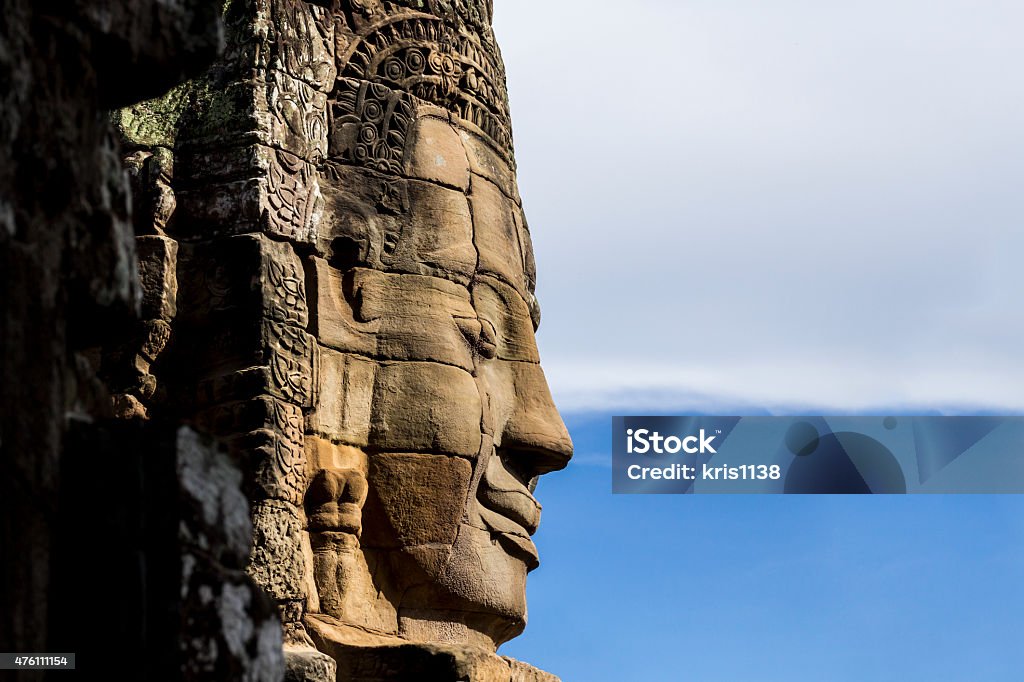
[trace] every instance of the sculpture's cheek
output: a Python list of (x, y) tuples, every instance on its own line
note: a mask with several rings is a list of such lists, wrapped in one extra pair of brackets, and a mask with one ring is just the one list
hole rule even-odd
[(379, 453), (369, 456), (369, 479), (370, 489), (364, 513), (363, 547), (379, 549), (406, 548), (428, 545), (452, 546), (455, 542), (468, 495), (473, 465), (466, 459), (447, 455)]
[(471, 374), (462, 369), (430, 362), (396, 362), (380, 364), (375, 383), (370, 434), (370, 448), (376, 450), (407, 452), (431, 452), (475, 458), (480, 450), (482, 409), (479, 391)]

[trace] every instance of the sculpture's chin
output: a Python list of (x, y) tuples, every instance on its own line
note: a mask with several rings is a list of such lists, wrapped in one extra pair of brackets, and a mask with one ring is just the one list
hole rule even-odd
[[(536, 565), (535, 554), (508, 544), (491, 531), (463, 524), (451, 549), (443, 558), (432, 552), (414, 552), (413, 559), (425, 574), (426, 582), (411, 588), (404, 595), (399, 613), (402, 636), (415, 641), (462, 642), (468, 641), (485, 648), (492, 649), (522, 633), (526, 622), (526, 574)], [(522, 544), (524, 539), (514, 538)]]

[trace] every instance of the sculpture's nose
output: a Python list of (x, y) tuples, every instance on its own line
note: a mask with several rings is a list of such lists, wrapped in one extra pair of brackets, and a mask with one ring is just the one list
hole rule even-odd
[(508, 417), (496, 438), (496, 445), (507, 467), (516, 473), (524, 483), (531, 484), (538, 476), (566, 467), (573, 453), (573, 444), (563, 421), (554, 404), (545, 376), (539, 364), (523, 362), (500, 362), (506, 375), (507, 386), (510, 391)]

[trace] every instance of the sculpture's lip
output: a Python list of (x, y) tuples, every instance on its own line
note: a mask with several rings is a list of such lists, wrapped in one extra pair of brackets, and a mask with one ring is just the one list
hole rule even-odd
[(539, 565), (539, 554), (535, 545), (524, 528), (501, 513), (486, 506), (481, 502), (479, 511), (481, 519), (502, 545), (510, 554), (519, 558), (526, 564), (528, 570), (532, 570)]
[(480, 481), (477, 493), (480, 518), (509, 555), (519, 558), (530, 571), (539, 565), (538, 551), (530, 536), (536, 531), (540, 521), (541, 507), (525, 484), (508, 470), (501, 456), (494, 452), (489, 458)]
[(510, 553), (519, 557), (524, 563), (529, 571), (536, 569), (539, 565), (539, 554), (535, 544), (530, 539), (512, 535), (503, 534), (499, 536), (499, 542), (504, 542)]
[(496, 530), (522, 536), (527, 539), (535, 533), (539, 525), (541, 513), (541, 506), (523, 483), (507, 470), (500, 457), (491, 456), (481, 480), (478, 496), (482, 505), (491, 511), (499, 514), (514, 525), (514, 528), (501, 528)]

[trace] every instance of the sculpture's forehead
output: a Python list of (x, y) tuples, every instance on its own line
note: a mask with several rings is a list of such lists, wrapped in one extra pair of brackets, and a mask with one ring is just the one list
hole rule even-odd
[[(490, 274), (504, 281), (529, 299), (536, 281), (531, 238), (519, 203), (503, 189), (501, 175), (469, 159), (472, 146), (464, 144), (456, 125), (429, 117), (412, 122), (405, 139), (374, 148), (372, 156), (364, 158), (357, 140), (373, 136), (359, 132), (375, 124), (365, 121), (333, 122), (331, 155), (323, 165), (320, 185), (325, 204), (319, 232), (320, 250), (348, 263), (386, 270), (436, 276), (467, 284), (478, 274)], [(379, 171), (380, 159), (386, 155), (397, 159), (403, 176)]]
[(534, 298), (535, 272), (532, 244), (517, 188), (504, 68), (490, 26), (491, 2), (431, 0), (381, 3), (374, 0), (349, 0), (334, 12), (333, 77), (327, 82), (320, 186), (326, 203), (319, 238), (322, 252), (334, 254), (344, 264), (445, 278), (467, 285), (479, 274), (495, 278), (518, 292), (535, 321), (538, 317)]

